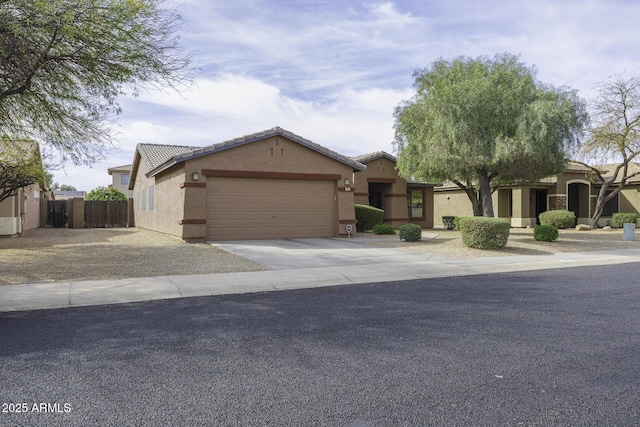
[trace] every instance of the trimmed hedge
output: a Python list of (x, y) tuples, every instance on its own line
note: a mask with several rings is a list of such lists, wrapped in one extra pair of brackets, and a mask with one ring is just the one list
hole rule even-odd
[(398, 233), (400, 240), (404, 240), (410, 242), (421, 240), (422, 236), (422, 227), (416, 224), (409, 223), (399, 227), (399, 233)]
[(372, 230), (374, 226), (383, 223), (384, 215), (384, 210), (379, 209), (371, 206), (365, 205), (355, 204), (355, 213), (357, 221), (357, 231)]
[(535, 225), (534, 228), (534, 233), (533, 233), (535, 241), (543, 241), (550, 242), (554, 241), (558, 239), (558, 229), (555, 227), (547, 225)]
[(395, 231), (391, 225), (385, 224), (376, 224), (372, 229), (373, 232), (377, 235), (382, 235), (389, 234), (394, 235)]
[(510, 223), (502, 219), (485, 217), (464, 217), (459, 220), (462, 241), (468, 247), (480, 249), (497, 249), (505, 246), (510, 232)]
[(612, 217), (612, 225), (617, 228), (622, 228), (624, 223), (630, 223), (637, 224), (638, 214), (636, 213), (614, 213)]
[(539, 215), (540, 225), (552, 226), (559, 229), (573, 228), (576, 222), (576, 217), (574, 212), (566, 210), (550, 210), (545, 212), (544, 212)]

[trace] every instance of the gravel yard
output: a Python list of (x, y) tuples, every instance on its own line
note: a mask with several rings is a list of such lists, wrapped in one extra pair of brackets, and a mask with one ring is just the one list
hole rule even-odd
[[(51, 228), (30, 230), (20, 237), (10, 238), (0, 238), (0, 285), (56, 281), (102, 280), (173, 275), (217, 273), (266, 270), (263, 266), (207, 244), (188, 244), (174, 237), (159, 233), (135, 228), (105, 229), (82, 229)], [(392, 236), (377, 236), (370, 233), (360, 233), (358, 237), (367, 239), (376, 246), (401, 248), (447, 258), (468, 258), (522, 255), (541, 255), (563, 252), (628, 249), (640, 249), (640, 241), (623, 241), (621, 230), (605, 231), (599, 230), (577, 232), (573, 230), (560, 230), (559, 240), (555, 242), (538, 242), (533, 239), (533, 231), (529, 229), (512, 229), (507, 246), (500, 250), (480, 250), (467, 248), (462, 243), (459, 231), (437, 230), (426, 230), (425, 234), (437, 234), (437, 237), (416, 242), (402, 242)]]
[(0, 238), (0, 285), (69, 280), (94, 280), (193, 274), (217, 273), (266, 270), (262, 266), (207, 244), (188, 244), (177, 238), (165, 234), (134, 228), (88, 229), (40, 228), (25, 232), (21, 237), (9, 238)]
[[(468, 248), (463, 245), (459, 231), (452, 231), (441, 229), (425, 230), (424, 234), (437, 234), (436, 238), (413, 242), (403, 242), (392, 238), (379, 239), (371, 233), (359, 234), (377, 240), (374, 244), (385, 247), (396, 247), (414, 251), (428, 253), (445, 258), (464, 258), (495, 257), (525, 255), (542, 255), (556, 253), (583, 252), (603, 250), (640, 249), (640, 240), (632, 241), (623, 241), (623, 233), (621, 229), (615, 229), (611, 231), (595, 230), (584, 231), (566, 230), (559, 230), (559, 239), (554, 242), (540, 242), (533, 239), (533, 229), (527, 229), (511, 228), (506, 247), (499, 250), (483, 250)], [(639, 240), (640, 236), (636, 236)]]

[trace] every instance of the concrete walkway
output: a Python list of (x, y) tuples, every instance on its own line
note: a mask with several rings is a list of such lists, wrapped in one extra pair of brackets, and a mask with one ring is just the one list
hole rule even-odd
[(110, 304), (163, 299), (309, 288), (364, 283), (389, 282), (406, 280), (572, 267), (620, 264), (640, 261), (640, 249), (528, 256), (493, 257), (470, 259), (446, 259), (399, 249), (373, 248), (365, 242), (348, 241), (344, 239), (305, 239), (301, 241), (260, 241), (259, 245), (254, 242), (226, 242), (215, 245), (271, 267), (271, 271), (136, 278), (112, 281), (74, 281), (0, 286), (0, 312)]

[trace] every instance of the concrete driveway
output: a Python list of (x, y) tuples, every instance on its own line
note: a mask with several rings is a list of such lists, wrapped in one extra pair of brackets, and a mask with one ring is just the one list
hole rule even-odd
[[(331, 267), (361, 265), (385, 263), (401, 263), (426, 261), (430, 256), (426, 254), (419, 254), (407, 250), (391, 248), (383, 248), (372, 245), (370, 239), (354, 238), (349, 239), (341, 238), (313, 238), (309, 239), (244, 240), (240, 241), (210, 242), (212, 245), (236, 255), (243, 257), (274, 270), (284, 270), (323, 267)], [(397, 236), (388, 238), (397, 240)]]

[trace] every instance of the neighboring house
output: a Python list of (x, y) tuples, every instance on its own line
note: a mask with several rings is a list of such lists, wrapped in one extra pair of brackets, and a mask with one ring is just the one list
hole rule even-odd
[(364, 165), (283, 129), (278, 127), (205, 147), (141, 144), (136, 148), (129, 186), (133, 193), (136, 226), (177, 236), (187, 241), (284, 238), (330, 237), (347, 234), (346, 226), (351, 225), (355, 232), (354, 194), (350, 187), (354, 180), (354, 172), (366, 170)]
[(129, 189), (129, 184), (132, 166), (131, 164), (128, 165), (118, 166), (108, 169), (108, 173), (112, 178), (112, 182), (111, 186), (121, 191), (125, 194), (127, 198), (133, 198), (133, 191)]
[[(16, 194), (0, 201), (0, 236), (11, 236), (20, 234), (31, 229), (40, 227), (41, 223), (41, 211), (47, 210), (43, 192), (39, 184), (35, 183), (18, 189)], [(30, 150), (33, 154), (35, 150), (39, 159), (39, 148), (37, 144), (30, 141), (23, 141), (25, 145), (18, 151), (24, 153)]]
[[(563, 174), (542, 179), (534, 183), (505, 186), (496, 189), (493, 194), (493, 206), (495, 216), (510, 221), (512, 227), (524, 227), (536, 225), (540, 213), (550, 210), (566, 209), (575, 212), (578, 223), (588, 224), (594, 210), (599, 184), (593, 182), (593, 172), (588, 168), (576, 162), (569, 162)], [(467, 195), (454, 184), (450, 183), (435, 189), (434, 200), (435, 227), (442, 227), (442, 216), (473, 216), (472, 207)], [(614, 212), (640, 212), (640, 198), (638, 194), (640, 187), (640, 179), (635, 179), (630, 186), (625, 188), (620, 195), (606, 204), (604, 213), (598, 225), (606, 225)]]
[(355, 174), (354, 188), (355, 203), (373, 206), (385, 210), (384, 222), (393, 226), (397, 227), (410, 222), (420, 225), (424, 228), (433, 228), (434, 222), (434, 188), (437, 184), (422, 183), (406, 180), (399, 176), (396, 167), (396, 158), (387, 152), (380, 151), (353, 157), (352, 159), (367, 166), (366, 170)]
[(55, 190), (54, 192), (53, 190), (54, 199), (57, 200), (65, 200), (73, 198), (83, 198), (87, 195), (86, 191), (69, 191)]
[(37, 183), (27, 187), (23, 187), (18, 190), (17, 195), (8, 198), (0, 202), (0, 236), (8, 236), (17, 235), (34, 228), (39, 228), (41, 223), (41, 209), (46, 209), (46, 203), (43, 203), (43, 193)]

